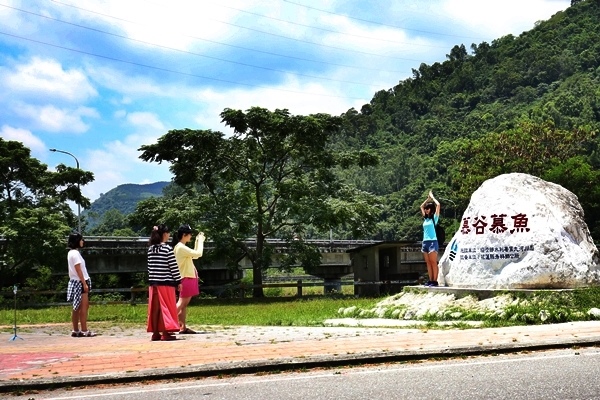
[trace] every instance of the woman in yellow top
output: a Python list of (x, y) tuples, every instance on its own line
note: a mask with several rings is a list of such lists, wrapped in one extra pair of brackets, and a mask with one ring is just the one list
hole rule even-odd
[(187, 307), (192, 297), (199, 295), (199, 279), (197, 270), (192, 260), (202, 257), (205, 238), (204, 234), (200, 231), (196, 238), (194, 249), (192, 249), (186, 245), (191, 239), (192, 235), (192, 230), (189, 224), (185, 224), (180, 226), (177, 232), (173, 236), (174, 253), (180, 272), (182, 279), (182, 287), (177, 304), (178, 317), (180, 328), (179, 334), (193, 334), (197, 333), (186, 326), (186, 321)]

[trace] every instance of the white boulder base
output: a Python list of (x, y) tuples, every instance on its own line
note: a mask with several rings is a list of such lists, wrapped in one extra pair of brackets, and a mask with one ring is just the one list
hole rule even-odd
[(451, 287), (489, 289), (550, 289), (595, 286), (599, 284), (599, 254), (584, 220), (584, 213), (575, 195), (561, 186), (527, 174), (510, 173), (485, 181), (473, 194), (467, 208), (462, 217), (460, 227), (449, 242), (440, 260), (439, 284)]

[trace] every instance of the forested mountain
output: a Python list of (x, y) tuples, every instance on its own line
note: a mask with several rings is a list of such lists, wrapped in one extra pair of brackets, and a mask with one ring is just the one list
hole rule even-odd
[(170, 182), (156, 182), (149, 184), (126, 184), (120, 185), (112, 189), (105, 193), (101, 194), (99, 198), (92, 202), (90, 208), (81, 213), (86, 217), (87, 227), (88, 231), (98, 225), (107, 211), (112, 210), (116, 210), (125, 215), (132, 213), (135, 209), (139, 201), (152, 197), (162, 196), (163, 188), (167, 186)]
[(377, 92), (369, 103), (358, 110), (352, 109), (343, 114), (344, 128), (334, 143), (339, 149), (360, 147), (381, 156), (380, 166), (339, 172), (340, 176), (363, 189), (384, 196), (386, 205), (377, 237), (383, 239), (420, 239), (419, 205), (431, 187), (442, 200), (446, 225), (468, 205), (470, 195), (484, 180), (502, 173), (517, 172), (529, 173), (560, 184), (578, 195), (586, 215), (586, 220), (595, 238), (600, 238), (600, 192), (598, 146), (598, 131), (600, 127), (600, 0), (572, 1), (572, 6), (517, 37), (508, 35), (487, 43), (455, 45), (449, 52), (446, 61), (430, 65), (424, 64), (413, 70), (413, 76), (390, 89)]
[[(473, 191), (485, 180), (504, 173), (517, 172), (528, 173), (561, 185), (577, 195), (585, 213), (585, 218), (594, 238), (600, 240), (600, 158), (598, 154), (600, 119), (600, 0), (574, 0), (569, 8), (516, 37), (508, 35), (487, 43), (457, 44), (449, 50), (446, 61), (413, 68), (413, 76), (400, 82), (392, 88), (375, 93), (371, 101), (359, 110), (351, 109), (340, 116), (342, 129), (330, 139), (330, 145), (341, 154), (358, 150), (380, 157), (379, 166), (340, 168), (336, 171), (339, 181), (379, 196), (383, 204), (376, 232), (362, 238), (394, 240), (420, 240), (422, 233), (419, 206), (431, 188), (442, 203), (442, 224), (454, 231)], [(152, 215), (155, 220), (165, 212), (149, 203), (136, 216), (139, 227), (144, 216)], [(338, 228), (331, 232), (335, 238), (354, 238), (352, 232)], [(306, 227), (303, 236), (316, 238), (324, 234)], [(120, 198), (112, 204), (123, 207)], [(134, 210), (120, 208), (126, 215)]]

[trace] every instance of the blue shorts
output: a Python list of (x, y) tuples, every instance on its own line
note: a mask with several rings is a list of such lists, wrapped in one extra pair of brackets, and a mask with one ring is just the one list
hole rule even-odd
[(438, 240), (427, 240), (422, 242), (422, 247), (421, 251), (424, 253), (438, 252), (439, 250)]

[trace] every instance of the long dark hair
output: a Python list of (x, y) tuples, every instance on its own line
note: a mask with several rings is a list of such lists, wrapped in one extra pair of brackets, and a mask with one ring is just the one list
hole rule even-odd
[(192, 230), (189, 224), (181, 224), (176, 233), (173, 234), (172, 241), (172, 247), (173, 247), (178, 244), (181, 240), (184, 234), (191, 234)]
[(162, 243), (164, 233), (166, 233), (171, 232), (166, 224), (160, 224), (158, 225), (153, 227), (153, 229), (150, 236), (149, 244), (152, 245), (156, 245)]

